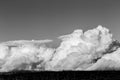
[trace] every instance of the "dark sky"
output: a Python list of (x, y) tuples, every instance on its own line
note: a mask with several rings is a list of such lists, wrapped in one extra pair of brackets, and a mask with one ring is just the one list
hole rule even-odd
[(86, 30), (94, 28), (98, 26), (98, 25), (102, 25), (105, 26), (110, 29), (116, 39), (120, 40), (120, 15), (120, 0), (0, 0), (0, 42), (12, 40), (19, 40), (44, 39), (55, 39), (55, 37), (73, 32), (74, 29), (81, 29)]

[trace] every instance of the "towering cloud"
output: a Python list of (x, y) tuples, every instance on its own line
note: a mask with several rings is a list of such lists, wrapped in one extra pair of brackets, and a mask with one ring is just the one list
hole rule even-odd
[(85, 32), (84, 33), (81, 29), (75, 30), (71, 34), (65, 35), (58, 37), (58, 39), (62, 40), (62, 41), (59, 47), (55, 49), (51, 48), (45, 45), (53, 40), (43, 40), (35, 41), (37, 40), (27, 41), (28, 40), (11, 41), (5, 42), (0, 44), (0, 71), (4, 71), (19, 70), (21, 69), (26, 70), (55, 70), (53, 71), (60, 70), (95, 70), (101, 63), (101, 66), (103, 62), (101, 61), (106, 60), (106, 61), (109, 60), (115, 61), (120, 63), (119, 54), (120, 50), (118, 49), (120, 44), (112, 38), (112, 35), (107, 28), (103, 27), (100, 24), (97, 28), (89, 30)]
[[(67, 67), (69, 69), (70, 66), (70, 69), (73, 69), (74, 66), (81, 63), (81, 62), (89, 60), (93, 60), (91, 59), (97, 56), (101, 56), (104, 51), (105, 53), (105, 51), (112, 42), (113, 41), (112, 36), (112, 34), (110, 34), (108, 29), (101, 27), (103, 26), (98, 26), (97, 28), (90, 30), (87, 31), (83, 33), (83, 31), (81, 30), (76, 30), (71, 34), (66, 35), (62, 36), (61, 36), (58, 38), (62, 40), (61, 46), (56, 49), (56, 52), (51, 63), (53, 67), (54, 66), (55, 66), (59, 67), (57, 66), (58, 64), (60, 68), (65, 65), (67, 66), (68, 65), (67, 62), (70, 65)], [(72, 58), (75, 56), (75, 60)], [(71, 62), (73, 63), (70, 63), (69, 63), (70, 61)], [(72, 56), (72, 57), (70, 56), (71, 54)], [(73, 62), (71, 61), (73, 59)], [(74, 63), (74, 65), (71, 64)]]

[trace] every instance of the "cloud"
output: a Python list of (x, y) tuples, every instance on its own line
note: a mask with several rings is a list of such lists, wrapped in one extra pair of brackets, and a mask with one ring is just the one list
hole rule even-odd
[(83, 31), (79, 29), (78, 30), (74, 30), (73, 33), (66, 35), (61, 36), (58, 38), (62, 40), (61, 44), (56, 50), (55, 56), (54, 56), (52, 64), (53, 66), (57, 65), (57, 63), (61, 60), (65, 58), (67, 58), (68, 55), (74, 52), (75, 53), (79, 53), (80, 55), (84, 54), (88, 54), (89, 56), (89, 54), (93, 55), (91, 54), (98, 55), (93, 53), (95, 53), (100, 52), (98, 51), (104, 52), (112, 42), (112, 35), (110, 34), (108, 29), (101, 26), (98, 26), (97, 28), (90, 30), (87, 31), (83, 33)]
[[(47, 43), (51, 42), (53, 40), (22, 40), (10, 41), (1, 43), (0, 48), (0, 64), (1, 68), (0, 71), (8, 71), (16, 69), (22, 69), (20, 66), (24, 64), (26, 67), (23, 68), (31, 70), (33, 65), (31, 64), (36, 64), (36, 67), (33, 69), (37, 70), (35, 69), (41, 70), (42, 67), (46, 70), (84, 70), (88, 68), (89, 67), (93, 66), (97, 64), (97, 60), (99, 63), (99, 60), (104, 59), (117, 59), (119, 54), (119, 49), (118, 52), (114, 52), (117, 50), (118, 46), (119, 43), (115, 44), (115, 42), (112, 36), (113, 36), (109, 31), (108, 29), (99, 25), (98, 27), (84, 32), (80, 29), (74, 30), (71, 34), (65, 35), (58, 37), (58, 39), (62, 40), (62, 41), (59, 47), (55, 49), (51, 48), (47, 48), (49, 47), (45, 46), (46, 44)], [(93, 69), (91, 68), (89, 68), (89, 69)], [(111, 56), (113, 57), (108, 57)], [(111, 54), (110, 52), (111, 50)]]

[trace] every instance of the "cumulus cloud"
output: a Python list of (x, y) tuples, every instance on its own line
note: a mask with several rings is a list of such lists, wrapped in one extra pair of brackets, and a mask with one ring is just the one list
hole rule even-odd
[[(59, 47), (55, 49), (47, 47), (46, 44), (47, 43), (51, 42), (53, 40), (25, 40), (11, 41), (5, 42), (0, 44), (0, 67), (1, 65), (0, 71), (8, 71), (13, 70), (19, 68), (21, 69), (20, 65), (25, 64), (27, 68), (25, 69), (33, 69), (32, 67), (33, 65), (31, 64), (36, 64), (35, 70), (36, 69), (40, 70), (42, 66), (46, 70), (84, 70), (95, 69), (91, 67), (93, 67), (98, 63), (96, 62), (101, 62), (98, 60), (109, 59), (119, 59), (119, 55), (118, 57), (120, 51), (118, 50), (117, 50), (118, 46), (116, 42), (115, 40), (114, 42), (112, 35), (107, 28), (103, 27), (100, 25), (96, 28), (92, 29), (85, 32), (84, 33), (81, 29), (75, 30), (71, 34), (65, 35), (58, 37), (58, 39), (62, 40), (62, 41)], [(116, 52), (115, 52), (116, 50), (118, 51)], [(113, 57), (110, 57), (111, 56)]]
[(62, 36), (61, 36), (58, 38), (62, 40), (62, 41), (61, 45), (56, 49), (57, 52), (55, 53), (52, 64), (53, 66), (57, 65), (57, 63), (61, 60), (65, 58), (67, 58), (68, 55), (74, 52), (75, 53), (73, 54), (78, 53), (81, 55), (86, 55), (84, 56), (88, 55), (92, 56), (93, 55), (97, 55), (98, 52), (102, 52), (98, 54), (100, 54), (105, 51), (112, 42), (112, 34), (110, 34), (108, 29), (101, 26), (98, 26), (97, 28), (90, 30), (87, 31), (83, 33), (83, 31), (81, 30), (76, 30), (71, 34), (66, 35)]
[(3, 61), (5, 61), (3, 65), (2, 63), (1, 70), (1, 71), (10, 70), (15, 69), (13, 68), (19, 67), (17, 66), (23, 64), (21, 63), (29, 64), (37, 62), (41, 62), (39, 61), (42, 60), (48, 61), (52, 56), (51, 56), (53, 53), (54, 49), (48, 48), (45, 47), (45, 43), (47, 42), (51, 42), (53, 40), (36, 41), (31, 40), (33, 41), (26, 41), (20, 40), (22, 41), (10, 41), (6, 43), (2, 43), (1, 45), (0, 52), (1, 56), (0, 54), (1, 63)]

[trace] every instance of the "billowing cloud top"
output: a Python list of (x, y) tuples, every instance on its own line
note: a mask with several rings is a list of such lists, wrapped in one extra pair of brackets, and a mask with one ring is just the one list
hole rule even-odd
[(80, 54), (85, 53), (92, 54), (100, 51), (103, 52), (105, 51), (112, 42), (113, 38), (112, 40), (112, 34), (110, 34), (108, 29), (103, 27), (99, 25), (97, 28), (90, 30), (87, 31), (83, 33), (83, 31), (79, 29), (80, 30), (75, 30), (72, 34), (64, 35), (65, 36), (61, 36), (58, 38), (62, 40), (61, 46), (60, 44), (60, 47), (57, 48), (57, 52), (55, 54), (55, 58), (54, 56), (53, 61), (52, 66), (54, 63), (54, 65), (58, 63), (59, 60), (64, 59), (68, 55), (73, 52), (76, 52)]
[[(89, 63), (92, 67), (91, 62), (95, 59), (100, 58), (104, 55), (106, 56), (102, 57), (107, 59), (111, 57), (105, 57), (109, 54), (105, 55), (104, 53), (108, 51), (106, 50), (113, 49), (109, 47), (113, 42), (112, 34), (110, 33), (108, 29), (99, 25), (97, 28), (89, 30), (85, 32), (84, 33), (81, 29), (75, 30), (74, 30), (72, 34), (64, 35), (57, 38), (62, 40), (62, 41), (59, 47), (55, 49), (46, 47), (46, 43), (48, 43), (52, 41), (53, 40), (34, 40), (30, 41), (26, 40), (12, 41), (5, 42), (0, 44), (0, 64), (1, 68), (0, 71), (7, 71), (19, 68), (21, 69), (22, 68), (18, 66), (21, 66), (23, 63), (27, 65), (25, 66), (30, 66), (25, 69), (32, 69), (32, 65), (30, 64), (37, 63), (38, 63), (35, 68), (40, 69), (44, 66), (45, 70), (59, 70), (78, 69), (82, 69), (82, 65), (80, 68), (80, 64), (84, 64), (83, 63), (87, 65)], [(112, 56), (116, 56), (117, 55), (115, 51), (115, 54)], [(119, 52), (118, 50), (117, 54)], [(83, 67), (86, 68), (88, 67)]]

